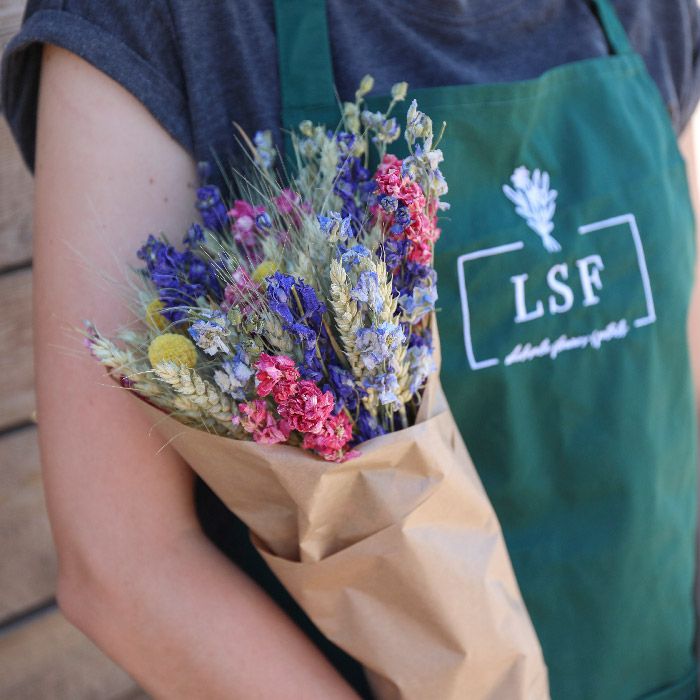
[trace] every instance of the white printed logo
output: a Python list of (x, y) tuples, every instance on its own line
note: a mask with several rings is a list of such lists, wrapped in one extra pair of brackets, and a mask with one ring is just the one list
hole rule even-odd
[[(596, 244), (591, 252), (591, 245), (577, 246), (579, 255), (552, 265), (532, 279), (517, 262), (526, 250), (523, 240), (469, 252), (458, 257), (458, 275), (464, 327), (465, 350), (470, 367), (475, 371), (501, 364), (508, 366), (545, 357), (555, 360), (562, 353), (585, 348), (599, 350), (604, 343), (625, 338), (632, 329), (652, 324), (656, 321), (655, 307), (643, 244), (635, 216), (629, 213), (578, 226), (577, 233)], [(597, 315), (596, 328), (581, 329), (577, 335), (562, 334), (544, 338), (545, 333), (533, 336), (538, 326), (535, 320), (598, 306), (605, 299), (604, 288), (606, 267), (600, 250), (611, 246), (623, 254), (632, 253), (632, 260), (636, 259), (640, 285), (634, 295), (637, 312), (621, 311), (631, 317)], [(511, 346), (495, 353), (493, 345), (485, 358), (481, 339), (474, 337), (472, 322), (475, 310), (484, 318), (485, 308), (470, 309), (467, 270), (475, 272), (495, 256), (507, 256), (496, 264), (512, 301), (512, 317), (501, 320), (512, 328)], [(550, 253), (561, 252), (561, 245), (552, 235), (557, 191), (550, 188), (550, 178), (547, 172), (536, 169), (531, 173), (525, 166), (517, 167), (511, 177), (512, 187), (503, 185), (503, 192), (516, 206), (515, 211), (540, 238), (545, 249)], [(615, 313), (615, 288), (612, 282), (612, 290), (607, 302), (599, 308)]]
[(552, 221), (556, 208), (557, 190), (549, 190), (550, 178), (547, 172), (536, 169), (531, 173), (524, 165), (516, 168), (510, 178), (513, 188), (507, 184), (503, 186), (503, 192), (515, 205), (515, 210), (517, 214), (525, 219), (528, 225), (542, 240), (542, 244), (548, 252), (559, 252), (561, 247), (557, 240), (551, 236), (554, 226)]

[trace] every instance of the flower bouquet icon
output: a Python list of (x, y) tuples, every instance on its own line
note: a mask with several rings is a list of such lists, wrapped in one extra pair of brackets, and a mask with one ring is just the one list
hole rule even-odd
[(543, 245), (549, 253), (561, 251), (561, 245), (551, 234), (554, 229), (553, 219), (556, 208), (557, 191), (550, 188), (550, 178), (548, 172), (535, 169), (532, 173), (524, 166), (519, 166), (513, 173), (510, 179), (513, 186), (503, 185), (503, 192), (515, 205), (515, 210), (517, 214), (525, 219), (527, 224), (541, 239)]

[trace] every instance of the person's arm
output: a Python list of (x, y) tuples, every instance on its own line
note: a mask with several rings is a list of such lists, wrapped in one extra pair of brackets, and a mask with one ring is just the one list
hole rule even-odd
[(698, 161), (695, 128), (692, 121), (687, 126), (680, 138), (680, 147), (687, 166), (690, 191), (696, 216), (696, 249), (697, 249), (695, 282), (688, 319), (688, 331), (690, 354), (694, 372), (695, 390), (697, 404), (700, 409), (700, 187), (698, 173), (700, 166)]
[(698, 408), (698, 416), (699, 420), (698, 429), (700, 434), (700, 208), (696, 208), (696, 216), (698, 223), (696, 230), (696, 249), (698, 253), (696, 260), (695, 283), (693, 295), (691, 302), (689, 320), (689, 327), (690, 349), (691, 359), (694, 371), (696, 401)]
[(104, 280), (110, 276), (124, 281), (122, 271), (148, 233), (163, 230), (178, 242), (193, 216), (195, 169), (192, 159), (127, 91), (78, 57), (58, 47), (44, 47), (37, 138), (34, 273), (34, 313), (39, 433), (47, 503), (59, 560), (58, 603), (66, 617), (136, 679), (152, 696), (169, 700), (276, 698), (350, 699), (358, 696), (286, 615), (250, 580), (211, 544), (200, 529), (194, 509), (192, 472), (173, 450), (164, 448), (134, 399), (108, 381), (103, 371), (68, 329), (89, 317), (107, 335), (129, 320), (118, 286)]

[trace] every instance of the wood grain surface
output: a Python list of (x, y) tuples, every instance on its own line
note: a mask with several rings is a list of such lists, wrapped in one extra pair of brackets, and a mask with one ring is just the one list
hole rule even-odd
[(66, 621), (57, 609), (52, 609), (47, 612), (7, 631), (0, 634), (0, 697), (4, 700), (117, 700), (130, 697), (137, 689), (133, 679), (106, 657), (81, 633)]

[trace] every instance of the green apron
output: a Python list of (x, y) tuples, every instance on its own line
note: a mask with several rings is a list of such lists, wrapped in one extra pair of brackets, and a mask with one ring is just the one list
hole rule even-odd
[[(555, 700), (691, 699), (696, 697), (693, 596), (696, 519), (695, 411), (686, 341), (686, 321), (694, 267), (694, 221), (683, 162), (663, 102), (639, 55), (632, 52), (624, 30), (607, 0), (594, 0), (612, 55), (559, 66), (532, 80), (512, 84), (462, 85), (412, 90), (409, 94), (436, 123), (448, 122), (443, 147), (451, 208), (436, 249), (443, 384), (459, 427), (499, 517), (522, 592), (541, 642)], [(291, 126), (306, 118), (334, 126), (338, 121), (324, 0), (276, 0), (276, 16), (284, 125)]]

